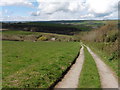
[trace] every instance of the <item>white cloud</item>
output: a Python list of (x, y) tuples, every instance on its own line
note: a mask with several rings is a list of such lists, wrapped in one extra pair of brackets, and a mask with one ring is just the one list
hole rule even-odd
[(33, 7), (32, 3), (28, 0), (0, 0), (0, 6), (10, 6), (14, 5), (18, 6), (18, 5), (31, 6)]
[[(117, 18), (117, 9), (118, 1), (120, 0), (36, 0), (38, 3), (37, 11), (35, 12), (31, 12), (31, 17), (25, 17), (26, 18), (22, 17), (16, 17), (16, 19), (18, 18), (20, 19), (29, 20), (29, 19), (32, 20), (56, 20), (71, 19), (69, 20), (74, 19), (105, 19), (109, 18), (109, 19), (113, 18)], [(0, 5), (25, 5), (32, 6), (32, 3), (30, 1), (26, 0), (5, 0), (7, 2), (3, 2), (5, 1), (3, 0), (2, 0), (3, 4), (2, 2)]]
[(117, 11), (118, 4), (118, 0), (87, 0), (87, 6), (89, 7), (88, 11), (93, 13), (98, 17), (102, 17), (107, 16), (116, 11)]
[(89, 14), (81, 16), (81, 18), (91, 18), (95, 17), (94, 14)]
[(63, 3), (57, 2), (50, 2), (48, 3), (40, 3), (39, 7), (38, 8), (42, 11), (40, 12), (50, 14), (58, 11), (68, 11), (68, 4), (70, 3), (61, 2)]
[(105, 19), (118, 19), (118, 11), (116, 11), (112, 13), (107, 16), (102, 17)]
[(37, 2), (84, 2), (86, 0), (37, 0)]
[(86, 0), (68, 0), (70, 1), (66, 0), (37, 0), (39, 4), (38, 8), (41, 13), (51, 14), (59, 11), (68, 12), (72, 12), (76, 11), (76, 12), (80, 10), (83, 10), (84, 8), (85, 7), (81, 4)]
[(0, 12), (0, 17), (2, 17), (2, 12)]
[(56, 17), (58, 18), (58, 16), (62, 18), (61, 16), (65, 15), (66, 17), (69, 16), (67, 17), (71, 16), (71, 18), (75, 16), (73, 15), (79, 15), (76, 17), (80, 16), (81, 12), (79, 12), (85, 9), (83, 2), (85, 0), (69, 0), (71, 1), (66, 0), (62, 1), (64, 0), (59, 1), (51, 0), (44, 1), (42, 0), (38, 0), (39, 6), (38, 7), (38, 11), (36, 12), (32, 12), (31, 15), (36, 16), (40, 16), (44, 14), (44, 15), (47, 14), (49, 15), (47, 16), (51, 18), (52, 16), (53, 18)]
[(54, 18), (58, 19), (59, 16), (59, 19), (62, 19), (66, 17), (67, 18), (72, 18), (76, 19), (79, 18), (79, 19), (83, 18), (87, 19), (85, 18), (104, 18), (106, 15), (106, 17), (113, 13), (113, 12), (117, 11), (117, 8), (118, 0), (68, 0), (70, 1), (66, 0), (37, 0), (39, 3), (38, 11), (36, 13), (34, 12), (36, 16), (38, 15), (49, 14), (48, 17), (48, 18), (52, 19)]

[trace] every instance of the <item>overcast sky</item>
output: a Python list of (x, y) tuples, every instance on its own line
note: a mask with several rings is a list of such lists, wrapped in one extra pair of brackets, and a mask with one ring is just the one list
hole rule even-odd
[(6, 21), (35, 21), (58, 20), (90, 20), (94, 19), (95, 20), (112, 19), (117, 19), (118, 17), (118, 1), (120, 0), (0, 0), (0, 7), (1, 5), (0, 12), (0, 22), (1, 20)]

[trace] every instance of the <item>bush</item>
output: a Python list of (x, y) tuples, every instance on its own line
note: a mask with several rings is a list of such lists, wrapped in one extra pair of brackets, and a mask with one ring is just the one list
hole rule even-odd
[(107, 37), (106, 40), (106, 42), (110, 42), (110, 37)]
[(110, 38), (111, 42), (115, 42), (117, 38), (117, 37), (116, 33), (114, 36), (113, 34)]
[(37, 41), (47, 41), (48, 40), (47, 37), (43, 36), (42, 36), (40, 37), (39, 37)]
[(116, 35), (118, 34), (115, 34), (107, 36), (105, 41), (108, 42), (115, 42), (116, 41), (118, 36)]
[(118, 58), (118, 51), (115, 52), (114, 51), (108, 60), (110, 61), (119, 59)]

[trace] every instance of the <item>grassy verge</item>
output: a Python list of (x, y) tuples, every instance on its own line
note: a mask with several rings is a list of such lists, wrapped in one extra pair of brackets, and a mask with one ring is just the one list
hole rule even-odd
[(8, 41), (3, 41), (3, 46), (2, 51), (3, 63), (2, 61), (3, 68), (2, 72), (3, 76), (2, 78), (3, 82), (3, 87), (14, 88), (38, 88), (36, 87), (43, 88), (48, 87), (56, 81), (66, 69), (73, 61), (79, 51), (79, 43), (71, 42), (26, 42)]
[[(119, 58), (117, 58), (117, 56), (113, 56), (113, 54), (112, 53), (110, 53), (113, 48), (115, 47), (111, 43), (108, 44), (107, 46), (105, 43), (87, 43), (87, 44), (94, 52), (100, 56), (101, 59), (103, 60), (107, 65), (111, 67), (111, 69), (115, 72), (116, 75), (118, 76), (120, 76), (118, 73), (118, 61), (120, 60)], [(114, 59), (113, 60), (110, 60), (111, 58), (114, 57)], [(108, 45), (109, 45), (109, 46)], [(111, 45), (112, 45), (112, 46)], [(110, 46), (111, 46), (111, 47)], [(117, 53), (117, 52), (116, 52)]]
[(90, 54), (87, 50), (86, 47), (84, 51), (85, 55), (85, 61), (84, 62), (82, 71), (80, 77), (79, 82), (79, 86), (77, 87), (82, 88), (100, 88), (101, 84), (100, 86), (100, 80), (98, 71), (95, 63), (94, 60)]

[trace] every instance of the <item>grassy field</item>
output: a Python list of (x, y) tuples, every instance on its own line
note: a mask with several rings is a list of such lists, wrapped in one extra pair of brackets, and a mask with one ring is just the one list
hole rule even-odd
[(114, 71), (117, 76), (120, 76), (118, 72), (118, 61), (120, 60), (117, 55), (117, 50), (116, 53), (112, 52), (114, 53), (110, 53), (112, 49), (116, 48), (115, 47), (115, 46), (111, 44), (113, 43), (106, 43), (100, 42), (102, 43), (97, 43), (91, 42), (93, 43), (87, 43), (87, 44), (95, 53), (99, 55), (104, 62), (109, 66), (110, 66), (113, 71)]
[(35, 35), (39, 35), (41, 33), (37, 32), (33, 32), (27, 31), (13, 30), (8, 30), (6, 31), (2, 31), (2, 34), (9, 35), (16, 35), (14, 34), (19, 35), (32, 35), (30, 34)]
[(85, 55), (85, 62), (84, 62), (82, 70), (79, 81), (79, 86), (77, 87), (82, 88), (100, 88), (101, 84), (100, 86), (100, 79), (98, 71), (95, 63), (94, 60), (90, 54), (87, 50), (86, 47), (84, 51)]
[(26, 42), (8, 41), (3, 41), (3, 46), (2, 51), (3, 49), (2, 56), (3, 60), (2, 61), (3, 69), (2, 73), (3, 75), (2, 80), (3, 78), (3, 87), (10, 87), (29, 88), (33, 88), (37, 87), (41, 88), (48, 87), (56, 81), (61, 75), (65, 70), (71, 63), (77, 55), (79, 51), (80, 47), (79, 43), (75, 42), (35, 42)]
[[(76, 37), (69, 35), (63, 35), (50, 33), (36, 32), (25, 31), (15, 30), (10, 30), (6, 31), (0, 32), (1, 35), (2, 33), (2, 39), (5, 40), (20, 41), (38, 41), (40, 37), (45, 37), (46, 39), (46, 41), (51, 41), (52, 38), (55, 38), (55, 41), (74, 41), (79, 39), (76, 39)], [(43, 41), (45, 40), (40, 40)]]
[(37, 32), (26, 31), (16, 30), (7, 30), (9, 31), (4, 31), (0, 32), (1, 33), (4, 35), (51, 35), (64, 36), (69, 36), (67, 35), (63, 35), (50, 33)]

